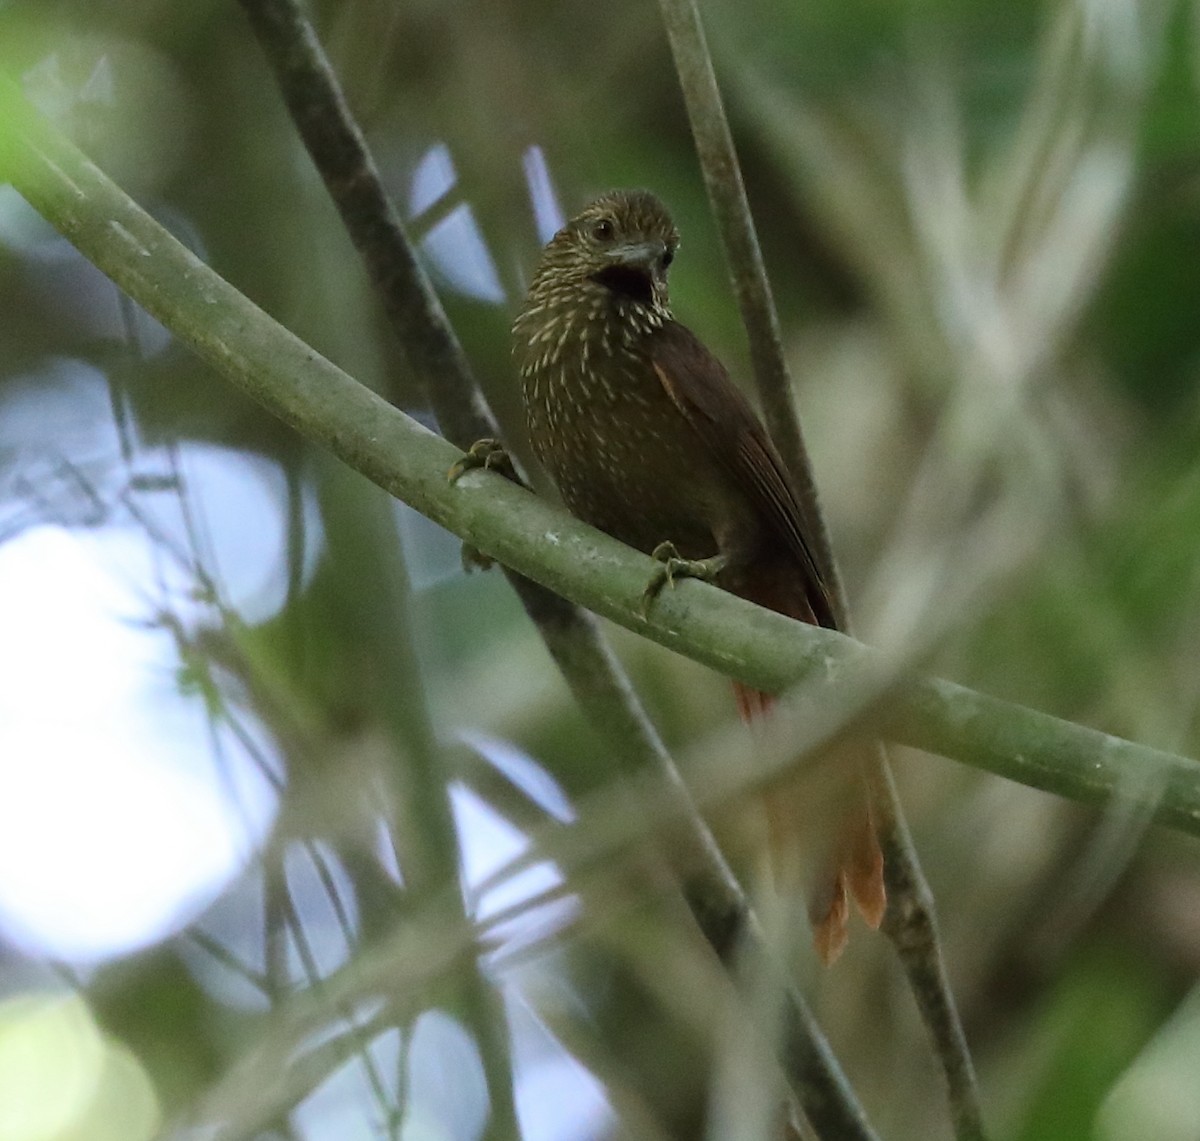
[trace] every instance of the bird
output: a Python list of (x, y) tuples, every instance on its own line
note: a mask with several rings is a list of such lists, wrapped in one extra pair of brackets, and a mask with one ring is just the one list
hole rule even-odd
[[(673, 318), (667, 278), (679, 245), (679, 233), (664, 202), (647, 190), (614, 190), (592, 201), (558, 231), (544, 248), (511, 333), (531, 449), (574, 516), (660, 561), (661, 569), (647, 587), (646, 601), (675, 577), (699, 577), (754, 603), (812, 625), (836, 629), (838, 624), (792, 482), (763, 424), (719, 360), (690, 329)], [(835, 961), (846, 943), (850, 898), (871, 927), (880, 926), (886, 906), (882, 858), (863, 769), (850, 777), (864, 784), (836, 845), (826, 883), (818, 884), (809, 905), (817, 951), (824, 963)], [(734, 681), (736, 704), (746, 722), (769, 715), (774, 696)], [(768, 805), (769, 831), (787, 830), (787, 821), (775, 820)]]

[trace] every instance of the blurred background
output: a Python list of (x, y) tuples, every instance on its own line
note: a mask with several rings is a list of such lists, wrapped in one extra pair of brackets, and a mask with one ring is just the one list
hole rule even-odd
[[(464, 574), (456, 541), (284, 429), (227, 387), (0, 184), (0, 1141), (145, 1141), (159, 1135), (293, 1140), (674, 1137), (708, 1103), (715, 1137), (770, 1136), (771, 1087), (744, 1036), (714, 1022), (712, 963), (616, 869), (606, 891), (587, 891), (529, 847), (533, 830), (591, 826), (580, 800), (609, 784), (617, 765), (587, 726), (501, 574)], [(707, 0), (702, 8), (783, 324), (796, 395), (861, 638), (914, 654), (929, 671), (1148, 744), (1197, 756), (1200, 685), (1200, 117), (1198, 9), (1164, 0), (1035, 3)], [(656, 5), (647, 2), (343, 0), (311, 6), (317, 28), (510, 442), (526, 458), (507, 332), (542, 241), (589, 196), (615, 186), (646, 185), (670, 202), (684, 238), (671, 283), (674, 308), (746, 382), (747, 357)], [(1089, 810), (937, 758), (899, 750), (895, 772), (942, 919), (946, 955), (996, 1138), (1195, 1138), (1200, 1127), (1200, 856), (1194, 843), (1131, 812)], [(240, 8), (230, 0), (5, 0), (0, 3), (0, 66), (125, 189), (234, 285), (351, 374), (432, 424), (327, 197), (292, 129)], [(883, 1138), (949, 1138), (941, 1080), (893, 954), (860, 927), (836, 969), (818, 973), (802, 948), (798, 970), (847, 1072)], [(694, 752), (735, 715), (724, 680), (616, 629), (612, 639), (671, 748)], [(353, 1004), (340, 984), (353, 963), (388, 981), (389, 1001)]]

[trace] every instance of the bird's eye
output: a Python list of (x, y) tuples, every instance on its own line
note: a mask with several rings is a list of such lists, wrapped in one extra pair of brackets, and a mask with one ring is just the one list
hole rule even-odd
[(606, 243), (612, 240), (615, 235), (615, 226), (612, 220), (608, 218), (601, 218), (594, 223), (591, 229), (591, 235), (593, 239), (599, 242)]
[(668, 247), (662, 256), (661, 261), (662, 268), (665, 270), (671, 266), (675, 256), (675, 251), (673, 247)]

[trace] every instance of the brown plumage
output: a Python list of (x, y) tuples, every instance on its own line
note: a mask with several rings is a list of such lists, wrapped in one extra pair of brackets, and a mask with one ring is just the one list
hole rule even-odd
[[(667, 275), (679, 238), (665, 205), (646, 191), (615, 191), (595, 201), (559, 231), (546, 247), (512, 334), (532, 447), (574, 515), (647, 554), (666, 541), (686, 560), (720, 559), (709, 565), (718, 586), (797, 620), (837, 628), (829, 597), (804, 532), (801, 511), (780, 457), (751, 407), (721, 365), (692, 332), (674, 320), (669, 307)], [(864, 799), (840, 846), (831, 885), (819, 893), (814, 916), (818, 947), (827, 962), (843, 948), (850, 894), (873, 927), (883, 916), (882, 858)], [(770, 709), (771, 697), (735, 682), (739, 710), (746, 719)]]

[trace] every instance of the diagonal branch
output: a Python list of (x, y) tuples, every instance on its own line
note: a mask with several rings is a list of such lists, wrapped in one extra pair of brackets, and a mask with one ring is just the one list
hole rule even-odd
[[(807, 530), (814, 542), (818, 564), (822, 569), (835, 570), (835, 561), (820, 505), (812, 467), (792, 400), (792, 386), (782, 347), (780, 327), (730, 130), (723, 106), (695, 0), (660, 0), (660, 8), (672, 51), (709, 200), (717, 224), (747, 337), (756, 384), (768, 428), (799, 493)], [(836, 611), (843, 611), (840, 584), (830, 576)]]
[(463, 450), (482, 437), (497, 437), (500, 431), (477, 386), (468, 362), (433, 287), (419, 261), (402, 222), (386, 192), (376, 166), (313, 29), (295, 0), (239, 0), (260, 43), (294, 124), (337, 209), (396, 334), (398, 344), (422, 388), (444, 435)]
[[(488, 472), (471, 472), (455, 485), (446, 484), (444, 471), (461, 453), (347, 375), (265, 314), (156, 223), (67, 141), (38, 121), (24, 100), (13, 99), (0, 84), (0, 121), (18, 125), (8, 141), (13, 156), (4, 172), (22, 195), (65, 237), (221, 375), (276, 416), (397, 497), (498, 560), (606, 618), (757, 688), (783, 690), (798, 683), (838, 687), (866, 674), (894, 674), (882, 653), (835, 632), (802, 625), (702, 583), (688, 582), (662, 595), (649, 616), (642, 614), (641, 595), (653, 561), (575, 520), (569, 513)], [(1124, 802), (1153, 806), (1154, 821), (1200, 837), (1200, 763), (937, 679), (913, 677), (894, 685), (879, 729), (885, 737), (1084, 803)]]

